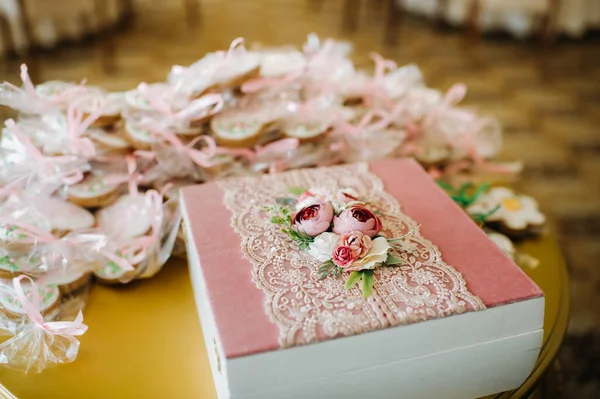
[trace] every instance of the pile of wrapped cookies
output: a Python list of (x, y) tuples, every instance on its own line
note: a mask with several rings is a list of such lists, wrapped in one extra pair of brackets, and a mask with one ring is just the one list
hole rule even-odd
[[(54, 81), (34, 85), (29, 78), (26, 66), (21, 67), (21, 87), (6, 82), (0, 86), (0, 104), (18, 111), (18, 119), (5, 121), (0, 143), (0, 330), (9, 338), (0, 345), (0, 364), (26, 371), (39, 371), (47, 366), (72, 361), (77, 353), (77, 337), (86, 331), (81, 313), (89, 283), (118, 284), (155, 275), (171, 255), (185, 255), (177, 196), (179, 187), (221, 178), (402, 156), (414, 156), (435, 178), (476, 170), (515, 172), (519, 166), (489, 162), (501, 148), (501, 131), (495, 120), (458, 105), (467, 89), (457, 84), (444, 93), (427, 87), (415, 65), (400, 66), (373, 53), (374, 73), (356, 70), (349, 56), (350, 46), (330, 40), (321, 41), (312, 34), (302, 49), (279, 49), (245, 50), (243, 39), (235, 39), (228, 50), (209, 53), (189, 67), (174, 66), (163, 83), (143, 83), (130, 91), (113, 93), (83, 84)], [(516, 235), (537, 230), (545, 221), (534, 200), (503, 188), (445, 187), (451, 195), (483, 224), (497, 228), (489, 234), (514, 257), (512, 241), (498, 231)]]

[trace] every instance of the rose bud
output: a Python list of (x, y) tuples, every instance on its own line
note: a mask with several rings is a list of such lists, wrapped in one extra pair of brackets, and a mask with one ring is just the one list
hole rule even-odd
[(328, 201), (317, 200), (315, 203), (303, 208), (296, 213), (294, 217), (293, 224), (294, 228), (299, 232), (314, 237), (329, 229), (334, 214), (332, 205)]
[(343, 211), (340, 215), (335, 217), (333, 221), (333, 232), (341, 235), (345, 233), (358, 231), (370, 237), (374, 236), (381, 230), (382, 226), (381, 222), (377, 216), (371, 211), (363, 206), (359, 205), (354, 205)]
[(355, 258), (352, 249), (348, 246), (339, 246), (334, 249), (332, 256), (332, 259), (335, 265), (343, 268), (351, 266)]

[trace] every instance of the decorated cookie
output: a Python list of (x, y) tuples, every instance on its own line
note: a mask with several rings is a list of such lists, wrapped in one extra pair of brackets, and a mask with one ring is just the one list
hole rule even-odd
[(84, 113), (86, 117), (91, 114), (95, 113), (99, 116), (93, 121), (93, 126), (100, 127), (107, 127), (112, 125), (119, 121), (121, 117), (121, 113), (126, 104), (124, 93), (107, 93), (100, 89), (96, 88), (87, 88), (84, 93), (77, 97), (77, 105)]
[(281, 77), (293, 73), (300, 72), (306, 67), (307, 63), (304, 54), (298, 51), (269, 51), (261, 54), (262, 57), (260, 67), (260, 75), (267, 78)]
[(330, 128), (328, 124), (320, 122), (312, 122), (308, 121), (304, 122), (297, 121), (299, 122), (289, 122), (284, 124), (281, 129), (287, 137), (296, 138), (302, 141), (308, 141), (313, 140), (320, 137), (326, 133)]
[(211, 129), (219, 145), (236, 148), (251, 147), (258, 143), (269, 122), (259, 114), (249, 111), (232, 111), (219, 114), (211, 120)]
[(475, 203), (468, 207), (467, 211), (471, 214), (487, 214), (486, 223), (490, 223), (497, 224), (503, 232), (509, 235), (521, 235), (532, 232), (539, 232), (546, 220), (545, 216), (539, 210), (537, 201), (530, 197), (516, 192), (505, 187), (493, 187), (487, 192), (480, 196)]
[(28, 253), (24, 253), (17, 255), (4, 249), (0, 249), (0, 279), (11, 279), (25, 273), (27, 273), (35, 269), (39, 266), (39, 258), (32, 256)]
[(161, 136), (152, 132), (148, 129), (141, 126), (133, 122), (127, 121), (125, 124), (124, 134), (124, 138), (135, 148), (139, 150), (150, 150), (153, 144), (159, 143), (162, 139)]
[[(58, 314), (60, 310), (59, 305), (60, 305), (61, 295), (58, 286), (53, 284), (40, 284), (36, 286), (40, 299), (40, 310), (45, 319), (49, 320), (55, 318)], [(26, 314), (21, 303), (15, 295), (11, 295), (12, 290), (0, 290), (0, 308), (4, 311), (5, 315), (14, 319), (22, 319)], [(31, 299), (32, 295), (32, 284), (21, 284), (26, 297)], [(12, 281), (8, 280), (3, 283), (12, 285)]]
[(75, 230), (83, 229), (92, 227), (95, 223), (94, 217), (90, 212), (79, 206), (59, 198), (51, 197), (38, 201), (37, 208), (41, 215), (47, 220), (52, 232), (60, 236), (67, 232)]
[(97, 226), (110, 237), (121, 241), (125, 241), (145, 235), (151, 229), (151, 222), (147, 207), (146, 196), (142, 194), (128, 194), (122, 196), (113, 204), (96, 212)]
[(115, 201), (118, 195), (119, 183), (107, 183), (105, 177), (102, 175), (97, 175), (93, 174), (90, 174), (79, 183), (67, 187), (68, 200), (78, 205), (89, 208), (105, 206)]
[(123, 129), (108, 132), (101, 129), (91, 129), (86, 132), (85, 136), (89, 138), (93, 143), (98, 155), (110, 155), (125, 154), (129, 153), (132, 147), (129, 141), (124, 136)]
[(72, 295), (84, 288), (87, 287), (90, 282), (92, 277), (92, 273), (88, 272), (80, 272), (66, 273), (58, 275), (54, 275), (47, 279), (48, 282), (59, 287), (60, 292), (63, 296), (68, 295)]
[(138, 272), (140, 265), (133, 265), (135, 269), (134, 271), (124, 269), (116, 263), (107, 259), (105, 262), (100, 265), (94, 272), (94, 276), (97, 281), (106, 284), (118, 284), (122, 281), (127, 281), (132, 279)]

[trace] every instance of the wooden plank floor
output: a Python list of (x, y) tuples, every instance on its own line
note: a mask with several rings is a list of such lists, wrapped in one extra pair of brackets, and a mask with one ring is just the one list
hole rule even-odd
[[(116, 32), (84, 43), (67, 45), (57, 50), (41, 52), (22, 59), (0, 60), (0, 80), (18, 81), (18, 65), (23, 59), (29, 63), (35, 81), (56, 79), (77, 80), (86, 77), (89, 83), (115, 90), (129, 89), (141, 81), (162, 81), (173, 64), (190, 64), (208, 51), (226, 48), (232, 39), (242, 35), (249, 43), (257, 42), (269, 45), (302, 44), (308, 32), (353, 41), (355, 48), (355, 62), (361, 66), (370, 66), (369, 51), (377, 51), (401, 64), (415, 62), (420, 66), (430, 86), (445, 89), (455, 82), (464, 82), (469, 88), (466, 102), (498, 117), (504, 127), (505, 146), (503, 158), (523, 160), (527, 168), (517, 185), (525, 192), (539, 199), (544, 209), (557, 223), (562, 246), (570, 268), (572, 291), (572, 318), (567, 339), (561, 357), (560, 384), (565, 398), (600, 397), (600, 382), (593, 382), (600, 374), (600, 233), (600, 37), (594, 36), (582, 41), (560, 40), (547, 50), (540, 49), (535, 40), (516, 42), (509, 38), (495, 36), (473, 41), (461, 30), (436, 28), (433, 23), (412, 16), (391, 14), (388, 0), (166, 0), (134, 0), (134, 15)], [(0, 110), (0, 118), (10, 114), (5, 110)]]

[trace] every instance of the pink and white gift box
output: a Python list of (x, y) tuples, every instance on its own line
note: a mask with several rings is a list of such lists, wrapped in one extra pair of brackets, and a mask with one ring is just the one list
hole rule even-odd
[[(519, 387), (532, 370), (542, 344), (544, 300), (542, 292), (435, 183), (413, 160), (388, 160), (379, 162), (292, 171), (276, 175), (233, 179), (181, 189), (181, 196), (187, 239), (190, 272), (216, 388), (220, 398), (418, 398), (475, 398)], [(381, 209), (383, 227), (396, 237), (420, 225), (418, 233), (407, 237), (403, 267), (377, 268), (372, 296), (363, 300), (358, 287), (343, 290), (344, 279), (332, 276), (318, 280), (318, 263), (305, 252), (288, 243), (280, 226), (271, 224), (264, 208), (286, 194), (286, 186), (317, 186), (333, 188), (352, 187)]]

